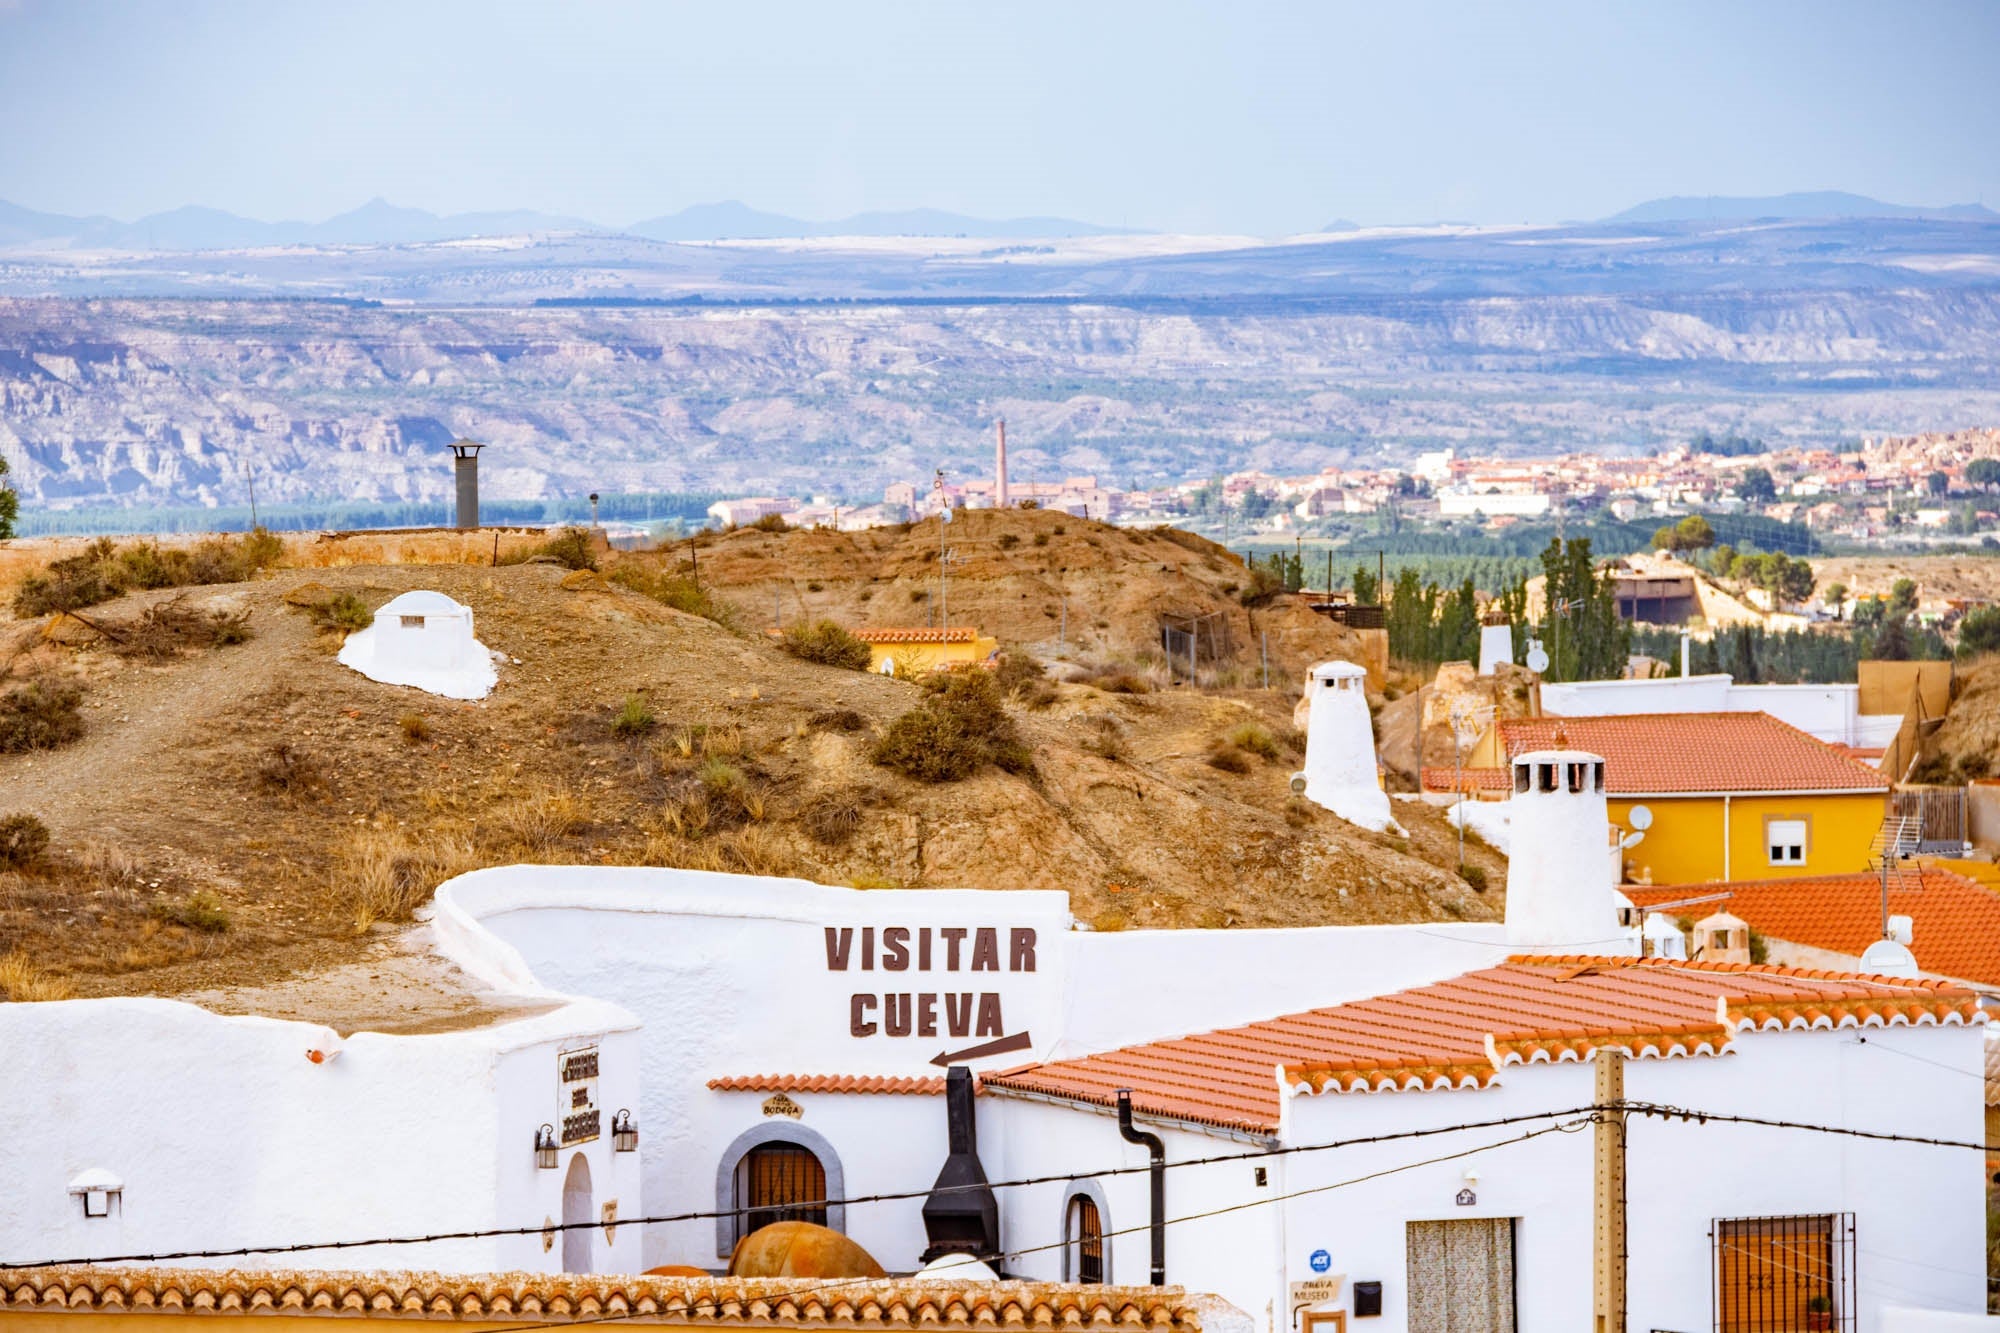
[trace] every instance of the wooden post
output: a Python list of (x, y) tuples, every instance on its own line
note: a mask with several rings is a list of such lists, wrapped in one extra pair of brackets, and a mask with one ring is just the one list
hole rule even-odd
[(1625, 1168), (1626, 1149), (1626, 1120), (1622, 1105), (1624, 1100), (1623, 1051), (1601, 1046), (1591, 1055), (1595, 1070), (1595, 1102), (1599, 1108), (1594, 1129), (1594, 1333), (1625, 1333), (1627, 1258)]

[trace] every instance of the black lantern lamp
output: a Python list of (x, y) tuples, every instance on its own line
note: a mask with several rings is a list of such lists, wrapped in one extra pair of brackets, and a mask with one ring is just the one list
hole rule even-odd
[(636, 1151), (639, 1136), (637, 1127), (628, 1109), (620, 1109), (615, 1115), (611, 1126), (614, 1151), (623, 1153)]
[(554, 1169), (558, 1166), (559, 1146), (552, 1125), (544, 1123), (535, 1133), (534, 1148), (537, 1167), (543, 1169)]

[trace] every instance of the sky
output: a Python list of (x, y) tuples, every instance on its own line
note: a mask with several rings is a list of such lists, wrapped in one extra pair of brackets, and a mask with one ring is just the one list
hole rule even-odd
[(719, 199), (821, 221), (867, 210), (933, 207), (989, 218), (1050, 215), (1139, 229), (1283, 236), (1331, 223), (1538, 222), (1601, 217), (1655, 196), (1840, 189), (1909, 204), (2000, 203), (2000, 4), (1990, 3), (1421, 3), (868, 3), (511, 3), (416, 0), (305, 5), (188, 0), (0, 0), (0, 199), (31, 208), (125, 219), (196, 203), (266, 220), (319, 220), (377, 197), (439, 213), (528, 208), (617, 226)]

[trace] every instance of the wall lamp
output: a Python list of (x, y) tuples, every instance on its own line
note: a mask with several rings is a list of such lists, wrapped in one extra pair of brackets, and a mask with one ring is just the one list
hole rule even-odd
[(558, 1166), (559, 1146), (552, 1125), (544, 1123), (536, 1132), (534, 1139), (534, 1149), (537, 1167), (543, 1169), (554, 1169)]
[(614, 1151), (624, 1153), (636, 1151), (639, 1135), (636, 1123), (627, 1109), (620, 1109), (615, 1115), (611, 1126)]

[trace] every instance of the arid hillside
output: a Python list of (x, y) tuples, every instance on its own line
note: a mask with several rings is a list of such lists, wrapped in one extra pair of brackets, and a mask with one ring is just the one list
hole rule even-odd
[[(357, 958), (360, 939), (408, 917), (439, 879), (479, 865), (517, 861), (688, 865), (798, 876), (868, 886), (1058, 887), (1070, 891), (1078, 916), (1100, 929), (1491, 917), (1502, 905), (1504, 861), (1481, 846), (1471, 856), (1492, 887), (1479, 894), (1456, 874), (1451, 834), (1430, 809), (1399, 803), (1409, 840), (1368, 835), (1287, 796), (1299, 742), (1289, 729), (1298, 666), (1337, 630), (1305, 611), (1230, 612), (1242, 635), (1271, 626), (1273, 689), (1225, 688), (1124, 693), (1024, 676), (1005, 710), (1033, 763), (1026, 772), (986, 765), (961, 782), (922, 783), (873, 762), (875, 738), (928, 695), (918, 684), (793, 659), (747, 617), (767, 587), (790, 588), (798, 611), (855, 621), (875, 601), (910, 619), (923, 577), (920, 527), (905, 534), (736, 533), (702, 549), (703, 570), (745, 608), (734, 631), (588, 573), (550, 565), (362, 564), (315, 568), (315, 548), (295, 542), (280, 567), (247, 583), (133, 593), (82, 613), (108, 637), (65, 615), (7, 625), (8, 690), (80, 688), (81, 735), (60, 747), (0, 755), (0, 815), (32, 814), (48, 825), (50, 844), (0, 873), (0, 958), (82, 993), (173, 992), (256, 981)], [(984, 552), (978, 516), (954, 528), (967, 610), (1009, 644), (1053, 639), (1029, 578), (1074, 578), (1090, 652), (1137, 653), (1153, 607), (1221, 604), (1242, 566), (1201, 546), (1025, 513), (1020, 544)], [(469, 705), (367, 680), (335, 662), (340, 631), (318, 627), (311, 607), (349, 593), (371, 608), (411, 588), (436, 588), (473, 607), (481, 641), (505, 656), (492, 697)], [(134, 634), (147, 608), (179, 599), (179, 610), (239, 618), (248, 640), (137, 653)], [(1062, 557), (1050, 575), (1022, 573), (1033, 552)]]

